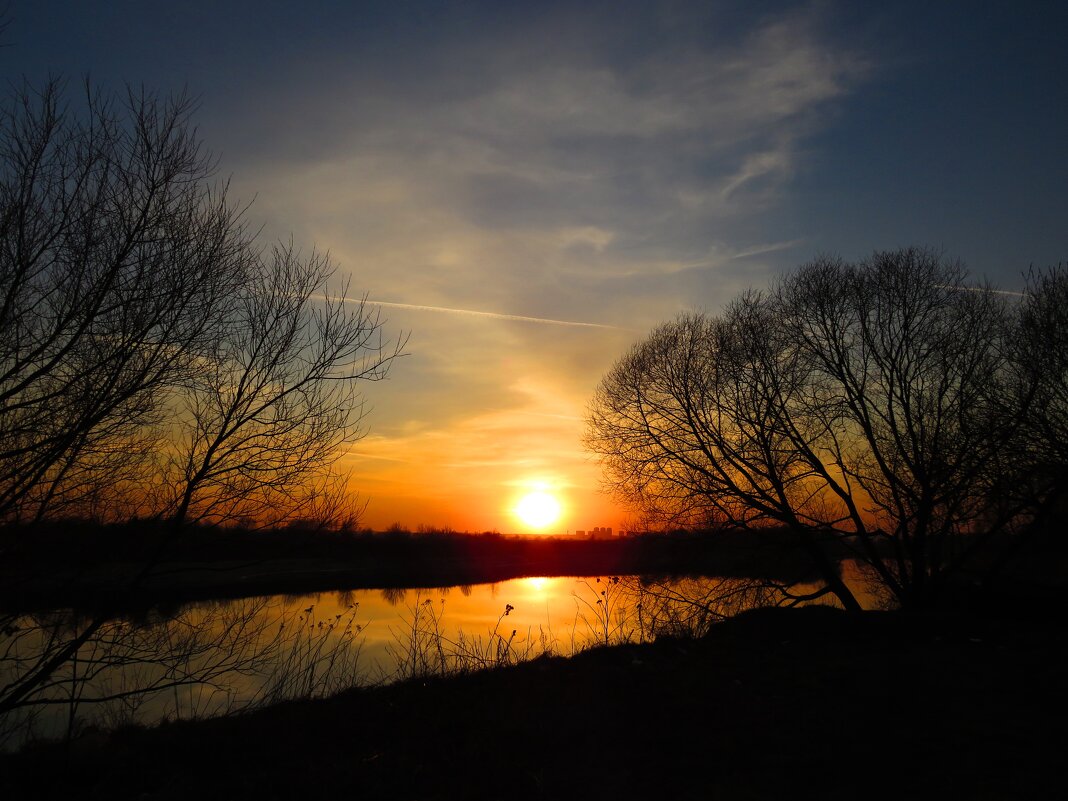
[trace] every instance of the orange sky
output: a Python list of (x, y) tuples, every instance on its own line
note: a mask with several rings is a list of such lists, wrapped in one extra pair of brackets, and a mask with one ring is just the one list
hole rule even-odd
[(876, 250), (923, 244), (942, 249), (1005, 288), (1018, 287), (1026, 266), (1058, 263), (1064, 258), (1066, 88), (1062, 29), (1041, 14), (1006, 5), (963, 15), (947, 4), (778, 3), (573, 3), (309, 4), (295, 15), (287, 4), (212, 4), (210, 20), (161, 5), (39, 2), (19, 4), (0, 52), (4, 74), (40, 83), (46, 75), (161, 91), (186, 90), (201, 102), (195, 121), (233, 199), (264, 243), (287, 241), (329, 252), (352, 295), (381, 302), (387, 337), (410, 331), (409, 356), (397, 362), (388, 381), (365, 386), (367, 435), (342, 460), (368, 505), (364, 524), (521, 532), (510, 511), (526, 486), (551, 486), (565, 508), (558, 531), (621, 525), (626, 515), (598, 493), (598, 469), (582, 450), (583, 416), (599, 379), (645, 331), (685, 310), (719, 311), (732, 297), (824, 252), (857, 260)]
[[(515, 504), (527, 493), (538, 490), (551, 494), (561, 505), (561, 518), (542, 532), (559, 533), (602, 526), (619, 527), (626, 515), (599, 491), (600, 469), (581, 446), (586, 405), (603, 373), (636, 336), (632, 331), (397, 309), (387, 310), (392, 329), (398, 316), (411, 334), (410, 355), (397, 363), (390, 382), (366, 388), (373, 409), (368, 416), (369, 435), (352, 446), (343, 464), (354, 472), (354, 484), (369, 500), (365, 524), (380, 530), (396, 522), (412, 529), (421, 524), (474, 531), (497, 530), (506, 533), (538, 533), (514, 515)], [(548, 338), (544, 357), (530, 353), (525, 341), (531, 337)], [(417, 380), (429, 370), (437, 374), (434, 383), (422, 391)], [(441, 344), (456, 351), (442, 357)]]
[(736, 20), (729, 28), (695, 4), (695, 24), (669, 16), (638, 64), (617, 48), (600, 14), (539, 8), (520, 24), (487, 22), (413, 47), (394, 63), (378, 41), (346, 50), (340, 61), (304, 61), (273, 81), (259, 81), (209, 117), (203, 134), (221, 146), (233, 196), (257, 199), (249, 215), (264, 223), (263, 235), (327, 249), (354, 293), (381, 303), (387, 337), (410, 331), (409, 356), (396, 362), (388, 381), (366, 386), (368, 434), (344, 457), (355, 487), (370, 501), (363, 524), (380, 529), (396, 523), (518, 533), (526, 530), (510, 511), (529, 488), (548, 487), (565, 510), (553, 533), (624, 524), (627, 515), (599, 493), (599, 469), (582, 448), (583, 418), (599, 380), (636, 340), (657, 324), (693, 307), (716, 311), (739, 292), (810, 255), (812, 230), (781, 216), (799, 156), (825, 110), (847, 98), (867, 73), (857, 52), (830, 44), (819, 8)]

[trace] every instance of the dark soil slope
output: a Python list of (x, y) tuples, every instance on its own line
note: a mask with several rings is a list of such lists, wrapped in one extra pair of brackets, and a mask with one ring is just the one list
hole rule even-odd
[(41, 747), (0, 762), (4, 798), (279, 799), (301, 798), (420, 799), (443, 798), (822, 798), (1036, 798), (1063, 779), (1066, 634), (1057, 624), (1002, 619), (921, 625), (887, 614), (855, 617), (825, 609), (754, 611), (720, 626), (706, 639), (594, 650), (572, 660), (545, 659), (510, 669), (354, 692), (326, 701), (288, 704), (233, 718), (84, 737), (69, 749)]

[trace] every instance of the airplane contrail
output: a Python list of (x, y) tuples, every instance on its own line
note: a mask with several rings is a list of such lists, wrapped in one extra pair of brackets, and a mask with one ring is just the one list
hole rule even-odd
[(958, 291), (979, 292), (986, 292), (1015, 297), (1027, 297), (1028, 293), (1019, 291), (996, 289), (984, 287), (978, 287), (958, 285), (935, 285), (936, 288), (946, 289)]
[(731, 259), (738, 259), (796, 248), (807, 241), (803, 238), (792, 239), (792, 240), (770, 243), (754, 246), (748, 249), (740, 251), (729, 257)]
[(612, 330), (631, 330), (618, 326), (585, 322), (571, 321), (546, 318), (447, 307), (380, 301), (367, 298), (367, 303), (375, 306), (464, 315), (511, 321), (563, 326)]

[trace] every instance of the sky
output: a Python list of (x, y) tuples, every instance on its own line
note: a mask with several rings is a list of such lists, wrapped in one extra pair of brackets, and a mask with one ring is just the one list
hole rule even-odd
[(509, 532), (529, 530), (511, 511), (524, 494), (538, 488), (559, 500), (564, 513), (551, 532), (629, 525), (627, 511), (601, 492), (597, 462), (582, 449), (583, 419), (600, 378), (646, 331), (685, 310), (717, 311), (739, 293), (824, 253), (860, 260), (876, 250), (915, 245), (938, 249), (1004, 289), (1020, 289), (1026, 270), (1068, 260), (1068, 4), (1037, 2), (505, 2), (62, 2), (10, 0), (0, 50), (0, 72), (9, 86), (59, 76), (116, 91), (131, 85), (198, 97), (197, 130), (263, 238), (328, 251), (352, 294), (379, 303), (387, 336), (409, 335), (408, 352), (384, 382), (367, 385), (365, 433), (341, 461), (368, 504), (364, 523), (379, 530), (394, 523)]

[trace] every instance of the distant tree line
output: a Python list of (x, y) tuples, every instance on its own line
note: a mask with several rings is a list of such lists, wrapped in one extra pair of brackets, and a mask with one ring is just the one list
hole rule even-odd
[[(482, 584), (533, 575), (558, 576), (710, 576), (747, 579), (755, 587), (771, 591), (808, 569), (803, 555), (787, 547), (790, 533), (780, 528), (753, 533), (722, 531), (713, 536), (695, 532), (648, 533), (633, 537), (602, 540), (505, 536), (495, 533), (315, 530), (293, 527), (253, 530), (236, 527), (191, 527), (166, 550), (170, 563), (180, 563), (186, 572), (163, 569), (147, 587), (124, 587), (116, 593), (113, 567), (147, 556), (153, 547), (140, 524), (97, 525), (73, 520), (37, 526), (34, 537), (0, 536), (6, 572), (0, 572), (0, 610), (11, 612), (70, 606), (87, 610), (114, 604), (122, 611), (185, 600), (330, 590), (339, 587), (444, 587), (460, 584)], [(269, 570), (258, 577), (248, 566), (285, 560), (289, 572)]]
[(980, 564), (993, 570), (1063, 502), (1068, 476), (1068, 270), (1060, 267), (1030, 273), (1022, 299), (970, 281), (963, 266), (929, 250), (903, 248), (853, 264), (831, 256), (808, 263), (764, 291), (747, 291), (718, 315), (691, 313), (661, 325), (620, 360), (600, 383), (589, 413), (586, 446), (600, 458), (607, 487), (653, 524), (752, 529), (786, 526), (824, 581), (822, 589), (791, 600), (809, 600), (829, 593), (848, 609), (859, 605), (827, 543), (848, 549), (893, 604), (914, 609), (935, 604), (959, 574)]
[(326, 256), (315, 252), (303, 255), (290, 243), (263, 248), (214, 173), (215, 164), (189, 121), (195, 106), (187, 96), (164, 97), (137, 90), (115, 97), (86, 88), (84, 102), (72, 105), (57, 81), (41, 89), (21, 88), (0, 112), (0, 523), (27, 523), (66, 516), (108, 521), (152, 517), (180, 524), (188, 521), (281, 523), (304, 517), (337, 523), (359, 512), (336, 465), (343, 445), (361, 436), (361, 382), (382, 379), (403, 348), (403, 339), (385, 341), (376, 309), (350, 298)]

